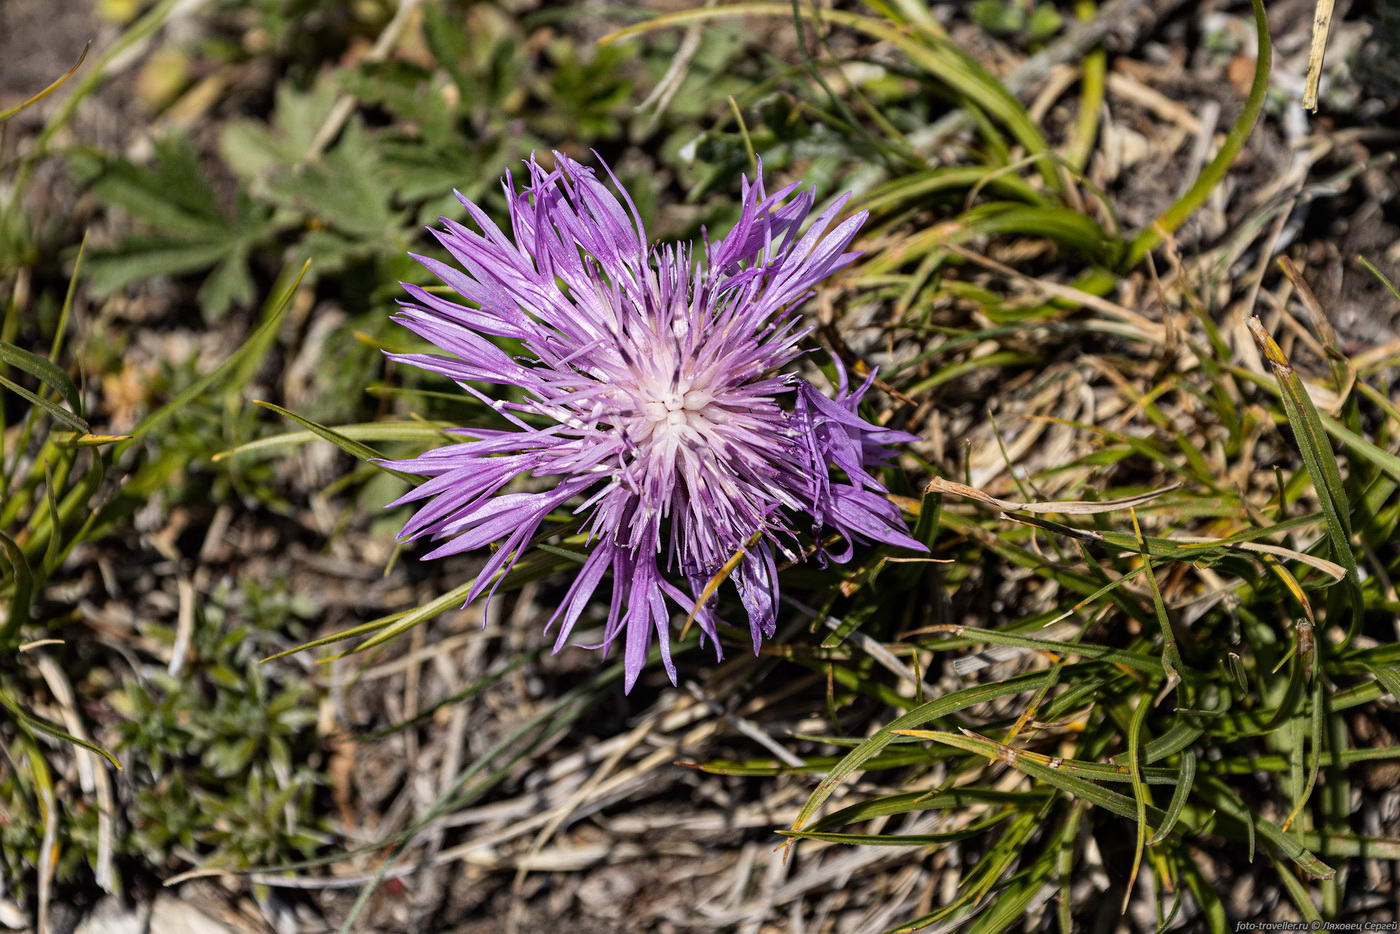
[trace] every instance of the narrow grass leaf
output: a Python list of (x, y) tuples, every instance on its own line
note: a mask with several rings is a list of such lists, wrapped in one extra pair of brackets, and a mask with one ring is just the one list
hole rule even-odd
[[(822, 831), (866, 820), (919, 811), (956, 809), (978, 805), (995, 804), (1040, 807), (1051, 794), (1048, 790), (1011, 791), (973, 786), (963, 786), (938, 792), (920, 791), (894, 793), (864, 800), (840, 809), (824, 816), (812, 824), (810, 831)], [(799, 834), (808, 831), (779, 831), (780, 833)]]
[(1363, 603), (1354, 551), (1351, 542), (1350, 509), (1334, 453), (1312, 400), (1287, 358), (1256, 316), (1248, 320), (1250, 331), (1269, 364), (1279, 385), (1283, 406), (1306, 470), (1320, 501), (1326, 521), (1327, 535), (1335, 558), (1346, 570), (1350, 593), (1351, 624), (1348, 628), (1351, 634), (1359, 626)]
[[(1349, 450), (1384, 471), (1395, 480), (1400, 481), (1400, 458), (1350, 430), (1326, 413), (1317, 412), (1318, 420), (1327, 433)], [(1222, 368), (1240, 378), (1266, 389), (1274, 395), (1282, 397), (1283, 392), (1279, 385), (1265, 375), (1246, 368), (1230, 364), (1221, 364)]]
[(996, 683), (969, 687), (935, 699), (918, 706), (892, 721), (846, 755), (822, 780), (803, 805), (791, 828), (800, 831), (812, 818), (843, 781), (896, 738), (895, 730), (917, 728), (929, 722), (998, 697), (1035, 690), (1050, 677), (1049, 673), (1039, 671)]
[(968, 934), (1000, 934), (1020, 921), (1036, 897), (1043, 889), (1055, 872), (1057, 850), (1067, 825), (1062, 823), (1059, 830), (1040, 846), (1027, 852), (1029, 863), (1003, 886), (996, 899), (967, 929)]
[[(446, 432), (455, 427), (450, 421), (414, 421), (373, 422), (338, 426), (326, 429), (345, 439), (356, 441), (432, 441), (450, 437)], [(325, 436), (312, 429), (285, 433), (253, 440), (213, 455), (212, 460), (216, 462), (246, 454), (309, 443)], [(275, 410), (273, 405), (261, 403), (254, 403)]]
[(960, 640), (964, 638), (973, 643), (986, 643), (1011, 646), (1122, 665), (1156, 675), (1164, 672), (1159, 659), (1143, 654), (1092, 644), (1069, 642), (1005, 632), (958, 625), (951, 625), (946, 627), (931, 627), (921, 632), (946, 629)]
[(88, 426), (85, 421), (55, 403), (45, 399), (4, 376), (0, 375), (0, 385), (43, 410), (72, 429), (79, 432), (88, 432)]
[(1186, 749), (1181, 754), (1178, 774), (1174, 783), (1173, 793), (1165, 813), (1165, 817), (1155, 836), (1148, 841), (1148, 845), (1155, 845), (1165, 840), (1175, 826), (1188, 799), (1195, 780), (1197, 761), (1195, 753)]
[[(0, 362), (11, 365), (35, 377), (58, 392), (66, 403), (73, 418), (83, 425), (84, 410), (80, 392), (67, 374), (50, 360), (42, 356), (25, 350), (5, 341), (0, 341)], [(82, 430), (86, 430), (85, 423)]]
[[(1095, 781), (1130, 783), (1140, 780), (1153, 784), (1175, 784), (1177, 772), (1167, 768), (1154, 768), (1140, 765), (1136, 773), (1130, 766), (1056, 756), (1054, 757), (1020, 748), (965, 730), (964, 734), (985, 745), (979, 747), (979, 751), (995, 750), (997, 757), (1006, 762), (1026, 760), (1053, 770)], [(946, 733), (938, 731), (912, 730), (900, 730), (897, 735), (942, 742)]]
[(16, 105), (0, 111), (0, 123), (5, 122), (41, 100), (58, 89), (72, 77), (82, 66), (92, 46), (92, 40), (88, 40), (85, 45), (76, 62), (66, 71), (42, 90)]
[(57, 726), (25, 710), (21, 704), (2, 690), (0, 690), (0, 706), (8, 710), (15, 718), (17, 722), (26, 728), (46, 734), (63, 741), (88, 750), (104, 758), (119, 771), (123, 768), (114, 755), (101, 746), (75, 736)]
[[(1042, 133), (1020, 102), (980, 63), (945, 38), (926, 32), (912, 34), (887, 21), (843, 10), (824, 9), (820, 14), (821, 19), (850, 27), (897, 48), (938, 82), (945, 85), (1002, 123), (1033, 157), (1048, 153), (1048, 146)], [(657, 30), (726, 16), (789, 16), (792, 7), (781, 3), (748, 2), (694, 9), (663, 15), (614, 31), (598, 40), (601, 46)], [(1047, 185), (1058, 190), (1062, 183), (1050, 160), (1043, 157), (1036, 162)]]
[(1136, 806), (1136, 822), (1137, 826), (1133, 861), (1120, 910), (1120, 915), (1126, 915), (1141, 864), (1142, 857), (1148, 838), (1147, 811), (1151, 804), (1150, 790), (1141, 775), (1141, 739), (1145, 720), (1151, 706), (1145, 694), (1139, 700), (1130, 720), (1127, 739), (1133, 795)]
[(1174, 484), (1134, 496), (1100, 501), (1058, 501), (1035, 503), (1019, 503), (998, 499), (980, 490), (936, 476), (927, 484), (926, 493), (946, 493), (972, 499), (1008, 512), (1023, 511), (1038, 514), (1090, 515), (1111, 512), (1143, 504), (1179, 488), (1181, 484)]
[[(273, 403), (255, 399), (253, 404), (270, 410), (303, 426), (314, 435), (330, 442), (357, 459), (371, 463), (384, 459), (380, 453), (361, 442), (303, 416), (299, 415)], [(413, 480), (413, 476), (387, 468), (381, 468), (386, 472), (406, 480)]]
[(1322, 929), (1323, 920), (1307, 888), (1286, 865), (1271, 854), (1270, 858), (1289, 898), (1302, 916), (1303, 921), (1316, 924), (1313, 930)]
[(32, 596), (33, 581), (31, 570), (23, 551), (12, 538), (0, 530), (0, 549), (10, 569), (11, 593), (4, 627), (0, 629), (0, 646), (8, 646), (16, 640), (21, 629), (28, 622)]
[[(1163, 648), (1161, 662), (1167, 680), (1154, 700), (1154, 704), (1158, 704), (1181, 683), (1181, 671), (1184, 666), (1176, 640), (1175, 632), (1167, 612), (1155, 572), (1149, 568), (1145, 575), (1147, 579), (1155, 613), (1162, 636)], [(1146, 545), (1135, 509), (1131, 509), (1130, 513), (1135, 535), (1141, 548), (1146, 552)]]
[(779, 834), (796, 839), (809, 839), (845, 845), (882, 846), (934, 846), (974, 837), (986, 832), (989, 828), (1013, 815), (1015, 811), (1004, 811), (989, 819), (984, 820), (961, 830), (924, 834), (892, 834), (888, 835), (827, 832), (778, 830)]
[(1206, 804), (1232, 817), (1246, 826), (1250, 835), (1250, 857), (1252, 862), (1253, 848), (1253, 835), (1256, 831), (1289, 857), (1310, 875), (1321, 880), (1335, 876), (1335, 870), (1323, 862), (1306, 847), (1311, 842), (1306, 834), (1303, 843), (1283, 832), (1279, 826), (1264, 818), (1257, 816), (1233, 791), (1213, 777), (1203, 776), (1197, 785)]
[[(385, 643), (449, 609), (462, 606), (476, 581), (474, 579), (401, 616), (390, 625), (354, 646), (342, 655), (357, 654)], [(533, 580), (542, 579), (569, 566), (573, 560), (544, 552), (526, 553), (508, 572), (504, 567), (492, 577), (502, 581), (496, 592), (504, 592)], [(537, 540), (556, 534), (564, 530), (553, 528), (539, 533)], [(535, 542), (523, 547), (522, 552), (530, 550)]]
[(1257, 54), (1253, 78), (1243, 110), (1230, 129), (1216, 154), (1182, 196), (1131, 242), (1125, 258), (1125, 268), (1132, 268), (1198, 209), (1222, 180), (1242, 150), (1262, 112), (1268, 95), (1272, 62), (1272, 48), (1266, 8), (1263, 0), (1251, 0), (1257, 40)]

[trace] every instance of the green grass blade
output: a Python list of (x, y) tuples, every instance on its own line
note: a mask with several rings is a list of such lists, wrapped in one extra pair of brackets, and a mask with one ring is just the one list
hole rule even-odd
[(1363, 602), (1355, 556), (1351, 540), (1350, 508), (1334, 453), (1311, 397), (1279, 346), (1267, 332), (1256, 316), (1247, 322), (1255, 340), (1270, 365), (1280, 389), (1283, 406), (1304, 466), (1318, 496), (1326, 522), (1327, 535), (1335, 560), (1345, 568), (1350, 592), (1351, 623), (1347, 630), (1353, 634), (1359, 625)]
[(1213, 881), (1207, 881), (1196, 863), (1189, 859), (1181, 862), (1181, 871), (1187, 886), (1201, 909), (1206, 929), (1211, 934), (1224, 934), (1232, 929), (1227, 912)]
[[(992, 804), (1019, 805), (1042, 805), (1050, 793), (1041, 791), (1009, 791), (971, 786), (964, 786), (934, 793), (922, 791), (896, 793), (865, 800), (840, 809), (822, 817), (812, 824), (810, 831), (822, 831), (866, 820), (918, 811), (951, 809)], [(808, 831), (779, 831), (791, 835), (804, 834)]]
[(1262, 113), (1267, 97), (1272, 64), (1272, 48), (1266, 9), (1263, 0), (1251, 0), (1258, 46), (1255, 70), (1245, 105), (1213, 159), (1206, 165), (1190, 188), (1155, 221), (1138, 234), (1129, 245), (1125, 260), (1125, 268), (1132, 268), (1198, 209), (1222, 180), (1238, 156)]
[(979, 822), (961, 830), (940, 833), (918, 834), (865, 834), (832, 832), (779, 830), (778, 833), (793, 839), (809, 839), (846, 845), (881, 846), (934, 846), (978, 836), (989, 828), (1011, 816), (1015, 811), (1005, 811), (991, 818)]
[(1323, 920), (1306, 887), (1287, 866), (1282, 863), (1275, 857), (1270, 858), (1289, 898), (1302, 916), (1304, 922), (1316, 922), (1317, 926), (1313, 929), (1321, 929)]
[[(1177, 643), (1173, 627), (1168, 615), (1155, 572), (1149, 568), (1145, 575), (1147, 579), (1157, 620), (1163, 638), (1162, 668), (1167, 680), (1153, 703), (1158, 703), (1180, 683), (1183, 663)], [(1146, 553), (1147, 547), (1135, 509), (1130, 509), (1130, 515), (1139, 546)]]
[(89, 431), (88, 425), (81, 419), (54, 403), (36, 394), (5, 377), (0, 375), (0, 385), (8, 389), (43, 410), (75, 431), (85, 433)]
[(1147, 842), (1150, 845), (1158, 844), (1168, 837), (1175, 826), (1188, 799), (1195, 780), (1197, 764), (1197, 756), (1188, 750), (1182, 752), (1179, 770), (1174, 786), (1172, 797), (1165, 812), (1165, 817), (1155, 836)]
[(8, 710), (15, 718), (18, 723), (31, 730), (37, 731), (90, 751), (102, 757), (120, 771), (122, 767), (114, 755), (99, 745), (77, 737), (57, 726), (25, 710), (17, 701), (0, 689), (0, 706)]
[[(323, 428), (345, 439), (356, 441), (432, 441), (452, 438), (446, 432), (455, 426), (452, 422), (438, 421), (387, 421), (362, 423)], [(213, 455), (212, 460), (216, 462), (247, 454), (264, 452), (278, 448), (301, 445), (327, 436), (311, 429), (303, 431), (296, 431), (252, 440)], [(268, 403), (256, 403), (295, 419), (299, 417)]]
[[(1325, 431), (1349, 450), (1384, 471), (1395, 480), (1400, 481), (1400, 458), (1386, 451), (1352, 431), (1330, 416), (1319, 412), (1318, 419)], [(1282, 397), (1282, 391), (1275, 381), (1270, 381), (1268, 377), (1248, 369), (1230, 364), (1222, 364), (1222, 368), (1241, 378), (1260, 386), (1275, 395)]]
[(1126, 915), (1141, 864), (1142, 857), (1148, 839), (1147, 812), (1152, 805), (1150, 790), (1141, 775), (1141, 740), (1144, 723), (1151, 706), (1145, 693), (1139, 699), (1130, 721), (1127, 739), (1131, 774), (1131, 783), (1136, 811), (1136, 833), (1133, 862), (1125, 890), (1121, 913)]
[(1251, 835), (1256, 831), (1263, 836), (1313, 877), (1323, 879), (1330, 878), (1335, 874), (1335, 870), (1323, 862), (1305, 846), (1311, 842), (1306, 834), (1303, 843), (1285, 833), (1279, 826), (1257, 815), (1226, 786), (1213, 777), (1203, 776), (1197, 784), (1205, 804), (1233, 818), (1244, 825)]
[(35, 377), (58, 392), (68, 406), (71, 419), (64, 419), (69, 424), (83, 425), (82, 430), (86, 430), (83, 403), (78, 389), (65, 372), (45, 357), (30, 352), (4, 341), (0, 341), (0, 363), (9, 364)]
[(270, 402), (255, 399), (254, 404), (270, 410), (303, 426), (313, 434), (334, 444), (342, 450), (361, 461), (372, 463), (389, 473), (406, 480), (416, 479), (411, 475), (376, 464), (384, 456), (372, 448), (333, 429)]
[[(1160, 660), (1149, 655), (1092, 644), (1029, 637), (1002, 631), (963, 626), (950, 627), (958, 637), (955, 644), (969, 644), (984, 643), (1011, 646), (1041, 651), (1052, 651), (1060, 654), (1125, 666), (1155, 675), (1163, 674), (1163, 666)], [(939, 648), (951, 647), (955, 640), (927, 645)]]
[[(927, 32), (911, 33), (883, 20), (846, 11), (826, 9), (819, 13), (822, 19), (846, 26), (893, 45), (938, 82), (944, 84), (1002, 123), (1033, 157), (1048, 154), (1048, 146), (1043, 135), (1021, 103), (979, 62), (942, 36)], [(653, 31), (727, 16), (791, 16), (791, 7), (781, 3), (747, 2), (720, 6), (697, 8), (660, 16), (620, 29), (601, 38), (599, 44), (604, 45)], [(1042, 176), (1051, 188), (1059, 189), (1062, 183), (1050, 159), (1041, 157), (1037, 161)]]
[(999, 892), (996, 899), (967, 929), (968, 934), (1000, 934), (1021, 920), (1031, 903), (1047, 884), (1055, 872), (1056, 856), (1061, 840), (1069, 825), (1062, 822), (1058, 832), (1045, 841), (1043, 845), (1025, 853), (1031, 864), (1013, 876)]
[(1002, 682), (965, 688), (918, 706), (892, 721), (845, 756), (817, 786), (803, 805), (791, 829), (802, 830), (841, 783), (865, 762), (886, 747), (896, 736), (893, 730), (918, 728), (929, 722), (995, 698), (1035, 690), (1050, 678), (1050, 673), (1040, 672), (1015, 677)]
[(32, 597), (33, 578), (29, 564), (22, 550), (12, 538), (0, 530), (0, 549), (11, 571), (12, 590), (5, 624), (0, 630), (0, 647), (8, 646), (16, 640), (21, 629), (28, 621)]

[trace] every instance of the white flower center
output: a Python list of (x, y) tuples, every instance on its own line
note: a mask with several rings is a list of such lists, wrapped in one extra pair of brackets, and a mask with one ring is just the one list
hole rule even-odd
[(711, 417), (715, 415), (715, 396), (707, 387), (695, 385), (692, 380), (682, 379), (673, 383), (671, 378), (659, 379), (650, 374), (638, 373), (632, 392), (639, 418), (641, 433), (655, 442), (672, 441), (693, 443), (701, 441), (714, 426)]

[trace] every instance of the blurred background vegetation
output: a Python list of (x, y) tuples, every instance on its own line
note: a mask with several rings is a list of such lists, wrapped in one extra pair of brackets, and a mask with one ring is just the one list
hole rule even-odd
[[(420, 0), (5, 0), (0, 5), (0, 755), (0, 928), (103, 931), (137, 917), (159, 930), (313, 931), (684, 930), (1219, 930), (1239, 920), (1391, 920), (1400, 843), (1397, 574), (1397, 238), (1395, 15), (1388, 3), (1338, 2), (1316, 116), (1300, 109), (1314, 3), (987, 0), (722, 4)], [(726, 230), (742, 174), (755, 167), (871, 210), (861, 260), (812, 301), (814, 370), (830, 356), (881, 375), (868, 415), (923, 437), (885, 478), (940, 563), (897, 563), (877, 549), (841, 569), (791, 568), (781, 636), (756, 660), (737, 642), (720, 667), (686, 640), (679, 689), (654, 670), (625, 698), (616, 665), (576, 648), (551, 657), (541, 629), (576, 553), (565, 532), (511, 578), (488, 618), (454, 598), (480, 558), (422, 564), (393, 545), (401, 480), (363, 461), (436, 444), (442, 428), (490, 419), (489, 407), (381, 354), (417, 346), (387, 319), (405, 281), (428, 284), (409, 251), (437, 254), (424, 226), (461, 213), (453, 189), (501, 214), (500, 176), (550, 149), (609, 161), (660, 239)], [(936, 476), (1001, 497), (990, 511), (954, 486), (920, 492)], [(72, 76), (32, 106), (20, 106), (72, 67)], [(774, 853), (781, 829), (809, 839)], [(1115, 509), (1101, 501), (1172, 489)]]

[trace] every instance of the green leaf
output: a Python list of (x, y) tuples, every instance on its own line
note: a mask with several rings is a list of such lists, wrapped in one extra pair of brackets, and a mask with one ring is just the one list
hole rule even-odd
[[(383, 455), (364, 444), (327, 427), (270, 402), (255, 399), (254, 404), (273, 411), (302, 425), (314, 434), (332, 443), (359, 460), (372, 463), (383, 459)], [(405, 479), (414, 479), (411, 475), (392, 470), (388, 468), (383, 468), (388, 472)]]
[(1022, 30), (1026, 23), (1026, 12), (1010, 0), (975, 0), (968, 8), (968, 14), (972, 21), (986, 31), (1001, 35), (1012, 35)]
[(28, 621), (32, 595), (33, 580), (29, 564), (18, 544), (6, 534), (0, 531), (0, 549), (10, 570), (12, 591), (6, 621), (0, 632), (0, 647), (8, 645), (16, 639), (20, 630)]
[(825, 777), (805, 802), (792, 826), (791, 830), (802, 830), (841, 783), (897, 737), (893, 730), (916, 728), (937, 719), (995, 698), (1037, 689), (1053, 676), (1048, 672), (1036, 672), (997, 683), (970, 687), (946, 695), (918, 706), (892, 721), (846, 755)]
[[(444, 433), (455, 426), (450, 422), (408, 421), (384, 421), (338, 426), (326, 429), (347, 440), (360, 441), (440, 441), (451, 436)], [(214, 455), (213, 460), (218, 461), (249, 453), (261, 452), (281, 447), (301, 445), (326, 436), (314, 430), (306, 430), (286, 433), (253, 440)]]
[(1290, 899), (1299, 912), (1304, 922), (1314, 922), (1318, 925), (1310, 929), (1317, 930), (1323, 929), (1322, 918), (1307, 888), (1286, 865), (1271, 855), (1270, 857)]
[[(388, 641), (447, 610), (461, 606), (477, 581), (473, 578), (462, 585), (398, 617), (392, 624), (359, 643), (344, 655), (362, 652)], [(496, 592), (507, 592), (529, 581), (542, 579), (573, 565), (573, 560), (544, 552), (527, 553), (534, 542), (521, 548), (523, 556), (508, 572), (504, 568), (495, 575), (502, 581)], [(557, 528), (543, 530), (536, 537), (536, 541), (562, 531)]]
[[(901, 175), (875, 188), (853, 205), (853, 209), (864, 208), (876, 213), (918, 206), (932, 195), (981, 187), (1016, 197), (1030, 204), (1043, 205), (1048, 202), (1045, 195), (1018, 176), (1007, 174), (1004, 169), (985, 166), (942, 166)], [(915, 361), (909, 361), (887, 372), (897, 372)], [(946, 344), (929, 353), (946, 351)]]
[(1041, 893), (1055, 869), (1055, 852), (1065, 831), (1065, 825), (1061, 825), (1060, 832), (1046, 840), (1043, 849), (1028, 856), (1030, 865), (1010, 878), (993, 903), (966, 928), (967, 934), (997, 934), (1010, 928), (1021, 919), (1037, 895)]
[(74, 430), (84, 433), (88, 432), (88, 425), (81, 419), (54, 403), (34, 393), (4, 376), (0, 376), (0, 385), (45, 411)]
[(940, 833), (918, 834), (866, 834), (808, 831), (778, 831), (783, 835), (796, 839), (810, 839), (847, 845), (901, 846), (930, 846), (970, 838), (984, 833), (988, 828), (1012, 815), (1015, 811), (1004, 811), (990, 819), (984, 820), (960, 830)]
[[(1025, 756), (1010, 758), (1004, 755), (1001, 746), (982, 737), (943, 733), (928, 733), (927, 738), (973, 752), (992, 760), (1008, 761), (1009, 765), (1078, 798), (1122, 816), (1136, 819), (1139, 805), (1131, 798), (1035, 761)], [(1336, 874), (1334, 870), (1292, 837), (1283, 832), (1276, 824), (1254, 815), (1226, 786), (1211, 778), (1205, 793), (1207, 803), (1243, 824), (1250, 833), (1257, 831), (1311, 875), (1318, 878), (1329, 878)], [(1149, 825), (1161, 826), (1165, 819), (1165, 813), (1150, 805), (1144, 808)], [(1192, 830), (1192, 825), (1183, 820), (1183, 824)]]
[[(922, 791), (897, 793), (868, 799), (838, 810), (824, 816), (812, 824), (810, 831), (823, 831), (865, 820), (917, 811), (954, 809), (990, 804), (1041, 806), (1050, 795), (1050, 791), (1009, 791), (971, 786), (963, 786), (936, 793)], [(792, 835), (801, 834), (809, 831), (780, 831)]]
[(253, 286), (246, 260), (251, 250), (272, 235), (271, 211), (237, 191), (229, 214), (199, 164), (199, 156), (184, 137), (168, 137), (156, 143), (154, 159), (149, 167), (93, 153), (79, 153), (74, 160), (75, 170), (98, 198), (124, 209), (152, 232), (128, 237), (114, 249), (95, 255), (90, 261), (91, 287), (98, 297), (115, 291), (132, 282), (158, 275), (182, 275), (213, 268), (198, 296), (205, 313), (217, 317), (232, 307), (253, 300)]
[(37, 731), (88, 750), (103, 757), (118, 770), (122, 769), (120, 762), (108, 751), (102, 747), (73, 735), (42, 718), (30, 713), (4, 691), (0, 689), (0, 706), (8, 710), (15, 718), (17, 722), (28, 729)]
[(468, 31), (463, 29), (460, 21), (451, 17), (439, 4), (427, 4), (423, 9), (423, 35), (436, 63), (446, 70), (463, 95), (471, 95), (477, 91), (466, 67), (472, 56), (468, 40)]
[(1354, 634), (1360, 622), (1363, 603), (1355, 554), (1352, 543), (1349, 502), (1336, 461), (1336, 457), (1319, 414), (1302, 382), (1281, 349), (1265, 329), (1256, 316), (1248, 320), (1249, 327), (1274, 374), (1280, 389), (1284, 410), (1306, 470), (1321, 504), (1328, 539), (1335, 559), (1346, 571), (1351, 612), (1350, 633)]
[(1032, 41), (1043, 41), (1058, 33), (1063, 27), (1063, 18), (1053, 4), (1047, 3), (1041, 3), (1034, 8), (1026, 22), (1025, 29), (1028, 36)]
[[(1283, 831), (1274, 823), (1257, 815), (1237, 796), (1227, 787), (1214, 778), (1204, 777), (1197, 784), (1202, 790), (1202, 796), (1208, 804), (1245, 825), (1251, 834), (1256, 831), (1272, 843), (1313, 877), (1325, 879), (1335, 876), (1335, 871), (1305, 847), (1316, 844), (1311, 840), (1318, 835), (1303, 834), (1304, 844)], [(1326, 844), (1331, 852), (1337, 852), (1330, 844)]]
[[(1149, 565), (1145, 575), (1148, 581), (1156, 618), (1163, 642), (1163, 648), (1161, 662), (1166, 681), (1155, 701), (1159, 702), (1180, 683), (1183, 664), (1172, 624), (1169, 618), (1157, 579), (1155, 570)], [(1129, 509), (1138, 545), (1143, 552), (1147, 552), (1147, 546), (1135, 509)]]
[(294, 167), (310, 150), (317, 132), (330, 114), (337, 96), (336, 82), (329, 73), (322, 73), (306, 92), (297, 91), (288, 81), (278, 84), (270, 123), (248, 120), (234, 120), (226, 124), (220, 137), (220, 152), (234, 172), (250, 184), (255, 192), (265, 191), (266, 178), (275, 170)]
[(1195, 779), (1196, 767), (1196, 755), (1189, 751), (1182, 751), (1179, 774), (1175, 783), (1172, 797), (1168, 805), (1165, 818), (1154, 837), (1148, 841), (1149, 845), (1156, 845), (1167, 838), (1176, 824), (1186, 803)]
[(382, 156), (372, 137), (358, 119), (351, 119), (336, 145), (319, 159), (273, 175), (268, 182), (268, 196), (281, 205), (320, 219), (343, 234), (349, 235), (352, 241), (379, 241), (402, 228), (403, 215), (393, 207), (393, 191)]
[(80, 420), (85, 416), (81, 396), (77, 388), (66, 373), (46, 358), (22, 349), (4, 341), (0, 341), (0, 362), (11, 365), (33, 376), (58, 391), (69, 406), (72, 413)]
[[(821, 20), (846, 26), (894, 46), (925, 73), (931, 81), (944, 86), (971, 105), (968, 109), (986, 114), (1001, 124), (1032, 156), (1041, 157), (1048, 153), (1048, 146), (1042, 132), (1018, 100), (987, 68), (941, 33), (926, 29), (910, 32), (886, 20), (843, 10), (824, 10), (817, 14)], [(791, 16), (793, 8), (788, 4), (764, 2), (742, 2), (711, 7), (697, 8), (664, 15), (622, 28), (600, 39), (598, 44), (605, 45), (643, 33), (718, 17), (737, 16)], [(1062, 182), (1049, 158), (1036, 158), (1037, 167), (1048, 187), (1062, 189)]]
[(1125, 267), (1132, 268), (1198, 209), (1226, 175), (1252, 132), (1266, 102), (1272, 65), (1272, 49), (1267, 14), (1263, 0), (1252, 0), (1252, 4), (1258, 47), (1252, 84), (1243, 109), (1212, 159), (1202, 170), (1189, 189), (1157, 219), (1146, 226), (1130, 244), (1124, 258)]
[(1392, 665), (1368, 665), (1367, 667), (1393, 700), (1400, 700), (1400, 666)]
[[(1148, 840), (1147, 812), (1153, 805), (1149, 787), (1142, 777), (1142, 748), (1141, 737), (1146, 717), (1151, 708), (1149, 698), (1144, 693), (1138, 700), (1129, 723), (1128, 747), (1134, 803), (1136, 807), (1136, 834), (1133, 861), (1123, 903), (1123, 912), (1126, 912), (1141, 864), (1142, 855)], [(1156, 599), (1160, 602), (1160, 594), (1156, 594)]]

